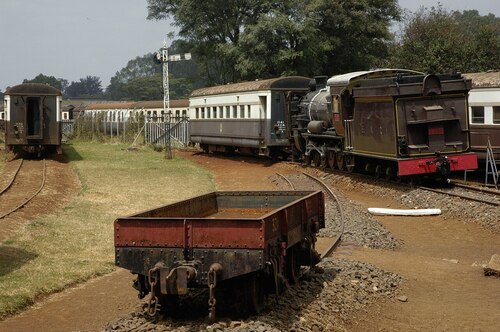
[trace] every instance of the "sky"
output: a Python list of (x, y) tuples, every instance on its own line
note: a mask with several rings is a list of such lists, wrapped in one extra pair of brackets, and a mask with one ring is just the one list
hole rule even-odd
[[(32, 79), (41, 73), (58, 78), (63, 78), (71, 82), (80, 80), (88, 75), (100, 77), (104, 89), (108, 85), (111, 77), (132, 59), (150, 52), (155, 52), (163, 46), (164, 39), (168, 44), (167, 34), (176, 30), (168, 20), (147, 20), (147, 0), (0, 0), (0, 91), (4, 91), (7, 87), (22, 83), (23, 79)], [(500, 0), (440, 0), (443, 7), (450, 10), (464, 10), (477, 9), (482, 16), (492, 13), (500, 18)], [(422, 6), (436, 6), (438, 2), (429, 0), (399, 0), (400, 7), (414, 12)]]

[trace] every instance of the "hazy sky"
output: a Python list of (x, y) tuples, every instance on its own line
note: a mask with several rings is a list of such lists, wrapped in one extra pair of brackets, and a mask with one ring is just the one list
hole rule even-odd
[[(89, 75), (101, 77), (104, 89), (109, 83), (110, 78), (133, 58), (158, 50), (169, 32), (173, 31), (169, 21), (155, 21), (147, 20), (147, 0), (0, 0), (0, 90), (4, 92), (6, 87), (22, 83), (23, 78), (32, 79), (40, 73), (66, 79), (71, 82)], [(459, 10), (476, 9), (483, 15), (492, 13), (500, 17), (500, 0), (441, 0), (441, 4), (446, 8)], [(399, 0), (401, 7), (414, 11), (420, 7), (437, 5), (438, 1)]]

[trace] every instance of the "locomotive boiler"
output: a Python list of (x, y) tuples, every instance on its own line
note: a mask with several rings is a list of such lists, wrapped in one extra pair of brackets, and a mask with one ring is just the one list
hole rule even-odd
[(19, 152), (23, 151), (40, 154), (44, 152), (53, 152), (62, 153), (61, 146), (61, 108), (62, 96), (61, 92), (57, 89), (45, 84), (35, 83), (24, 83), (10, 88), (5, 92), (4, 101), (6, 127), (5, 132), (5, 143), (7, 151)]
[(308, 163), (350, 171), (355, 169), (390, 178), (398, 178), (428, 175), (447, 178), (450, 172), (477, 168), (477, 156), (470, 152), (470, 144), (467, 105), (467, 97), (472, 83), (460, 74), (440, 75), (426, 75), (422, 73), (408, 70), (391, 69), (357, 72), (330, 77), (317, 77), (313, 82), (311, 90), (291, 113), (293, 126), (291, 133), (295, 154), (300, 156)]

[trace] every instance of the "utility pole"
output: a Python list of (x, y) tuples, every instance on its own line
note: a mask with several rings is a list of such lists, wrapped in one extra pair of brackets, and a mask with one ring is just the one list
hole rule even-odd
[(165, 40), (164, 45), (159, 51), (155, 53), (154, 58), (155, 63), (162, 64), (163, 74), (163, 96), (164, 94), (163, 106), (164, 116), (166, 116), (167, 130), (167, 140), (165, 148), (165, 159), (172, 159), (171, 141), (170, 136), (171, 118), (170, 103), (169, 82), (168, 63), (176, 61), (189, 60), (191, 59), (191, 53), (169, 55), (167, 45)]

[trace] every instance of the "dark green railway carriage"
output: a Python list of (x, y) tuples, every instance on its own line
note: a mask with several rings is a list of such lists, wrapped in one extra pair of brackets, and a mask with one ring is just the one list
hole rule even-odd
[(23, 151), (40, 154), (44, 152), (49, 152), (56, 151), (61, 154), (61, 108), (62, 96), (61, 92), (57, 89), (45, 84), (35, 83), (24, 83), (10, 88), (5, 92), (4, 101), (6, 130), (5, 138), (6, 150), (17, 152)]

